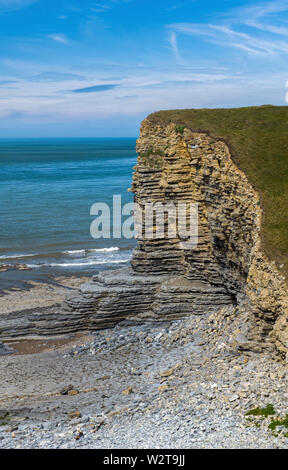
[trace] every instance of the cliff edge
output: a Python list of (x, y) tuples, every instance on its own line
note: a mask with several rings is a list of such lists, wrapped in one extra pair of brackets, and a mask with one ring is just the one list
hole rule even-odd
[[(198, 244), (190, 249), (183, 248), (183, 239), (178, 230), (173, 237), (168, 237), (169, 217), (164, 218), (164, 236), (150, 238), (138, 233), (138, 247), (134, 250), (131, 267), (97, 275), (80, 289), (80, 293), (67, 298), (66, 310), (84, 315), (91, 329), (114, 325), (120, 321), (134, 323), (146, 321), (161, 322), (196, 314), (208, 316), (216, 334), (224, 335), (226, 343), (237, 349), (260, 351), (277, 347), (282, 356), (286, 356), (288, 343), (288, 305), (285, 261), (287, 257), (287, 212), (283, 210), (288, 193), (288, 146), (286, 128), (288, 107), (262, 106), (264, 107), (223, 110), (198, 110), (166, 111), (152, 114), (142, 122), (140, 137), (137, 142), (138, 160), (133, 177), (132, 190), (135, 196), (135, 201), (145, 214), (146, 205), (190, 203), (198, 206)], [(153, 222), (155, 232), (158, 223), (156, 218)], [(143, 219), (137, 224), (143, 225)]]
[[(242, 340), (247, 336), (255, 340), (262, 335), (264, 340), (273, 339), (279, 351), (285, 354), (288, 346), (288, 302), (286, 278), (288, 249), (286, 204), (288, 192), (288, 144), (286, 126), (288, 115), (288, 107), (265, 106), (261, 107), (223, 110), (189, 110), (165, 111), (153, 114), (143, 122), (137, 148), (140, 155), (133, 187), (138, 202), (151, 196), (152, 182), (154, 182), (154, 200), (185, 199), (199, 204), (199, 242), (197, 248), (190, 252), (186, 250), (181, 253), (185, 277), (224, 286), (229, 294), (235, 297), (235, 303), (245, 309), (246, 317), (251, 313), (250, 328), (240, 326)], [(141, 269), (141, 255), (148, 243), (140, 242), (132, 262), (136, 270)], [(157, 250), (154, 244), (149, 246), (150, 253)], [(174, 264), (175, 255), (169, 259)], [(167, 270), (168, 256), (164, 263)]]

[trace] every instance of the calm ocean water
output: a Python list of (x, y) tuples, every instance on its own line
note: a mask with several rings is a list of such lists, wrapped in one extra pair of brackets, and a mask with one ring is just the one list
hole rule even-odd
[[(90, 225), (95, 216), (90, 216), (90, 206), (96, 202), (107, 202), (111, 207), (113, 194), (121, 194), (123, 203), (132, 202), (134, 196), (126, 190), (131, 186), (132, 167), (136, 164), (135, 139), (131, 138), (103, 139), (48, 139), (0, 140), (0, 198), (1, 202), (0, 221), (0, 264), (26, 263), (31, 269), (30, 273), (22, 271), (21, 276), (41, 276), (47, 274), (85, 273), (123, 265), (129, 261), (132, 249), (135, 244), (134, 240), (117, 239), (105, 240), (101, 239), (95, 240), (90, 236)], [(1, 274), (1, 279), (12, 277), (11, 271)]]

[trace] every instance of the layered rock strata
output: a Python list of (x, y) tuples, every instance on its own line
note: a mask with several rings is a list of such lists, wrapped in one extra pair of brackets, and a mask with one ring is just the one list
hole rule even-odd
[[(174, 238), (160, 238), (148, 239), (143, 236), (138, 236), (138, 246), (134, 251), (130, 269), (96, 277), (82, 288), (77, 296), (67, 299), (67, 308), (75, 312), (84, 310), (95, 313), (94, 325), (121, 320), (140, 321), (146, 319), (160, 320), (176, 318), (196, 311), (200, 314), (218, 312), (224, 304), (238, 306), (229, 310), (243, 319), (234, 334), (247, 349), (252, 344), (257, 351), (275, 341), (280, 352), (285, 353), (287, 349), (287, 292), (285, 280), (276, 269), (274, 263), (268, 261), (261, 250), (261, 222), (262, 214), (259, 196), (245, 175), (232, 160), (229, 149), (223, 141), (214, 139), (205, 133), (194, 132), (188, 129), (181, 129), (173, 123), (164, 126), (152, 124), (148, 118), (142, 124), (140, 137), (137, 143), (139, 156), (133, 179), (132, 190), (135, 195), (135, 201), (144, 209), (146, 203), (179, 204), (177, 203), (198, 204), (198, 245), (192, 249), (183, 249), (183, 240), (178, 232)], [(168, 223), (166, 218), (166, 232)]]
[(121, 322), (132, 324), (147, 321), (158, 322), (175, 320), (180, 317), (188, 316), (192, 312), (200, 315), (214, 312), (218, 309), (231, 304), (232, 300), (223, 286), (214, 286), (201, 281), (191, 281), (182, 276), (164, 275), (153, 275), (137, 274), (131, 267), (126, 267), (119, 270), (105, 272), (93, 277), (92, 281), (82, 285), (79, 291), (70, 292), (64, 304), (47, 308), (27, 310), (3, 316), (0, 322), (0, 339), (9, 339), (28, 335), (32, 337), (57, 335), (73, 333), (77, 331), (91, 331), (99, 329), (112, 327)]
[[(144, 234), (138, 236), (138, 246), (134, 251), (130, 267), (100, 274), (68, 296), (64, 305), (42, 312), (31, 312), (25, 331), (31, 334), (51, 334), (88, 329), (92, 330), (112, 326), (119, 322), (165, 321), (197, 313), (201, 315), (221, 314), (231, 316), (231, 322), (235, 321), (235, 340), (244, 349), (270, 347), (275, 342), (280, 352), (285, 354), (288, 346), (288, 307), (286, 282), (273, 263), (267, 260), (261, 249), (261, 222), (262, 214), (259, 196), (248, 180), (245, 174), (236, 167), (225, 143), (206, 134), (179, 127), (172, 123), (165, 126), (153, 124), (147, 119), (143, 121), (137, 147), (139, 155), (133, 178), (132, 190), (135, 196), (135, 201), (143, 210), (146, 204), (198, 204), (198, 244), (192, 248), (182, 247), (187, 238), (182, 236), (178, 227), (173, 237), (168, 237), (169, 219), (165, 216), (164, 237), (147, 238)], [(4, 333), (0, 323), (0, 338)], [(153, 229), (157, 228), (157, 219)]]

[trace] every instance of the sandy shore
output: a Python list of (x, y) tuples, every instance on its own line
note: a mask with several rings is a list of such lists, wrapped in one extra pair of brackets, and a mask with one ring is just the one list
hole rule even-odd
[(15, 289), (5, 292), (6, 291), (0, 293), (0, 314), (5, 314), (28, 309), (43, 307), (48, 307), (60, 303), (64, 300), (68, 290), (77, 288), (87, 280), (89, 279), (85, 277), (78, 277), (74, 276), (72, 277), (60, 277), (53, 279), (53, 282), (45, 283), (41, 283), (33, 281), (29, 281), (29, 287), (27, 290), (19, 289)]

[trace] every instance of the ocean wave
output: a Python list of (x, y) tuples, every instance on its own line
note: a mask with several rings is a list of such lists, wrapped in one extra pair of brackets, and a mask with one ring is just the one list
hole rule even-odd
[(81, 249), (79, 250), (69, 250), (61, 252), (61, 254), (66, 254), (70, 255), (75, 254), (85, 254), (86, 252), (86, 250), (85, 249)]
[(111, 247), (107, 248), (89, 249), (71, 250), (64, 251), (61, 253), (71, 255), (89, 253), (98, 253), (96, 252), (102, 253), (119, 251), (121, 249), (118, 247)]
[[(10, 265), (12, 267), (17, 265), (17, 263), (25, 263), (27, 268), (39, 270), (40, 269), (59, 268), (71, 270), (91, 269), (93, 266), (96, 270), (98, 266), (106, 266), (109, 268), (118, 265), (123, 265), (130, 261), (132, 254), (131, 249), (122, 249), (117, 246), (110, 246), (112, 247), (78, 249), (44, 253), (27, 253), (8, 255), (2, 255), (3, 263)], [(0, 264), (1, 262), (1, 255), (0, 257)]]
[(70, 263), (65, 262), (61, 263), (57, 263), (27, 264), (27, 267), (31, 268), (52, 267), (69, 267), (86, 266), (90, 266), (94, 265), (94, 266), (107, 264), (111, 265), (116, 264), (122, 264), (127, 263), (131, 258), (117, 260), (109, 258), (106, 260), (102, 260), (96, 261), (98, 260), (80, 262)]
[(103, 248), (95, 249), (87, 250), (90, 252), (109, 252), (118, 251), (121, 249), (118, 247), (111, 247), (109, 248)]
[(9, 259), (13, 260), (14, 259), (24, 258), (29, 257), (34, 257), (38, 255), (34, 253), (32, 254), (20, 254), (6, 255), (0, 256), (0, 260)]
[(54, 257), (58, 257), (64, 254), (73, 256), (74, 255), (88, 255), (94, 253), (107, 253), (119, 251), (121, 249), (118, 247), (114, 247), (92, 249), (67, 250), (59, 252), (28, 253), (21, 253), (5, 255), (0, 255), (0, 260), (13, 260), (25, 258)]

